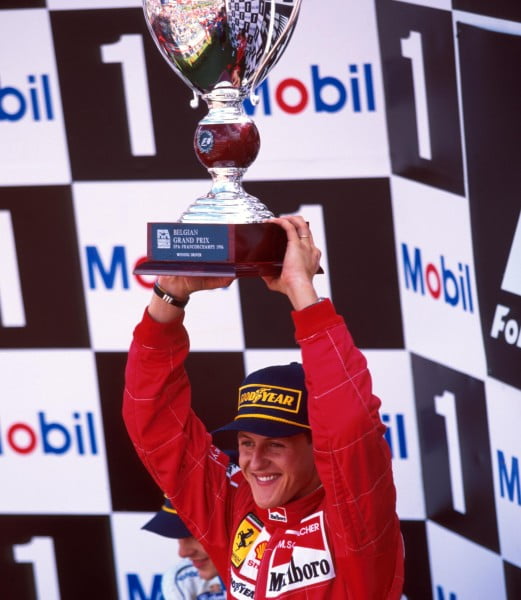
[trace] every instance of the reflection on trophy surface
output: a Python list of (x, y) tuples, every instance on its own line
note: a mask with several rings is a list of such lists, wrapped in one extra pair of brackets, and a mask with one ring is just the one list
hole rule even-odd
[[(197, 125), (194, 138), (194, 150), (199, 160), (208, 170), (212, 178), (212, 186), (208, 194), (195, 200), (176, 222), (202, 224), (251, 224), (262, 223), (274, 216), (258, 199), (245, 192), (242, 185), (243, 175), (258, 155), (260, 144), (260, 137), (254, 121), (244, 113), (243, 102), (249, 95), (252, 102), (256, 103), (255, 89), (265, 78), (280, 58), (293, 33), (302, 1), (248, 0), (143, 0), (145, 19), (154, 40), (162, 55), (175, 72), (192, 90), (194, 97), (191, 104), (196, 107), (201, 96), (208, 106), (208, 113)], [(261, 256), (250, 256), (253, 262), (265, 262)], [(223, 262), (234, 262), (234, 257), (227, 256)], [(182, 259), (186, 257), (173, 255), (170, 260)], [(271, 262), (273, 257), (267, 256), (266, 261)], [(222, 262), (222, 257), (217, 257), (216, 262)], [(207, 228), (205, 233), (216, 231)]]

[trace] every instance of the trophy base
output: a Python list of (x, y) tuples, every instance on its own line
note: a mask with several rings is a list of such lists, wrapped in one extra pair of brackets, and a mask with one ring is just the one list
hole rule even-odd
[(278, 276), (282, 269), (282, 263), (262, 263), (254, 264), (232, 263), (177, 263), (173, 261), (145, 261), (137, 266), (132, 273), (139, 275), (176, 275), (194, 277), (228, 277), (232, 278), (247, 277)]
[(147, 260), (137, 265), (134, 270), (134, 274), (143, 275), (176, 275), (210, 277), (260, 277), (280, 274), (287, 244), (287, 235), (283, 228), (276, 224), (267, 222), (242, 224), (176, 223), (148, 223)]

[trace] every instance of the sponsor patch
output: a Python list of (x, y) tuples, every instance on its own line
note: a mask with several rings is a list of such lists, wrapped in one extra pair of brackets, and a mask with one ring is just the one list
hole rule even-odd
[(265, 598), (277, 598), (282, 594), (327, 581), (335, 577), (335, 570), (324, 528), (323, 517), (323, 511), (303, 519), (299, 530), (288, 530), (278, 542), (270, 558), (269, 568)]
[(260, 386), (257, 384), (249, 384), (242, 386), (239, 390), (238, 407), (239, 411), (245, 407), (260, 407), (267, 409), (281, 411), (287, 413), (297, 414), (299, 413), (302, 396), (301, 390), (277, 386)]
[(282, 522), (287, 523), (287, 517), (286, 510), (282, 507), (277, 507), (273, 509), (269, 509), (269, 519), (273, 521)]
[(254, 547), (254, 549), (255, 559), (260, 562), (261, 561), (264, 554), (264, 552), (267, 546), (267, 541), (263, 540)]
[(252, 545), (263, 528), (263, 524), (259, 520), (253, 513), (249, 513), (241, 522), (235, 533), (233, 544), (231, 560), (232, 564), (238, 569), (250, 551)]
[(240, 568), (240, 575), (249, 580), (256, 581), (258, 576), (260, 565), (271, 537), (266, 528), (263, 528), (261, 532), (251, 546)]
[(233, 463), (229, 463), (227, 469), (227, 476), (229, 479), (230, 485), (237, 488), (243, 479), (242, 471), (239, 466)]
[(253, 599), (255, 594), (255, 584), (247, 581), (239, 577), (236, 573), (232, 571), (229, 590), (228, 590), (231, 597), (242, 600)]

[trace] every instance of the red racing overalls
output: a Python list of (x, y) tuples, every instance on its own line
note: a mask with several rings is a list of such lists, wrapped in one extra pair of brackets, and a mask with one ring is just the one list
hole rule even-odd
[(181, 318), (169, 324), (156, 323), (146, 312), (135, 330), (127, 362), (123, 414), (129, 434), (142, 461), (160, 488), (171, 500), (185, 524), (202, 543), (225, 581), (229, 598), (243, 599), (322, 600), (399, 600), (403, 584), (403, 544), (395, 508), (395, 496), (390, 449), (383, 436), (385, 428), (379, 417), (380, 401), (372, 393), (371, 380), (364, 357), (354, 344), (343, 319), (328, 299), (299, 311), (292, 311), (296, 339), (301, 349), (308, 390), (308, 414), (312, 432), (314, 455), (322, 486), (307, 496), (280, 507), (264, 510), (255, 505), (248, 484), (239, 473), (231, 477), (227, 456), (214, 446), (210, 435), (190, 408), (191, 390), (183, 365), (190, 346)]

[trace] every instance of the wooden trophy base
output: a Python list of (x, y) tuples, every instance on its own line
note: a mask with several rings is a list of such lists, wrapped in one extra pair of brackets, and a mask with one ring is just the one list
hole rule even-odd
[(280, 274), (287, 244), (287, 235), (284, 229), (275, 223), (228, 224), (190, 223), (149, 223), (147, 234), (147, 260), (137, 265), (133, 273), (141, 275), (170, 275), (232, 277), (260, 277)]

